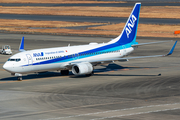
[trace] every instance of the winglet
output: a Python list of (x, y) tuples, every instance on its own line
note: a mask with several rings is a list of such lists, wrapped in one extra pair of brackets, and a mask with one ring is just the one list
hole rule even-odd
[(20, 53), (21, 52), (25, 51), (24, 48), (24, 35), (21, 40), (21, 42), (19, 48)]
[(173, 46), (169, 52), (166, 56), (168, 56), (172, 54), (174, 50), (177, 43), (177, 41), (176, 41)]

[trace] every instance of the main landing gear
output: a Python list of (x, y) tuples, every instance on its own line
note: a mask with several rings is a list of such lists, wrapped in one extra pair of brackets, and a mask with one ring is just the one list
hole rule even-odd
[(61, 75), (69, 75), (69, 70), (61, 70)]

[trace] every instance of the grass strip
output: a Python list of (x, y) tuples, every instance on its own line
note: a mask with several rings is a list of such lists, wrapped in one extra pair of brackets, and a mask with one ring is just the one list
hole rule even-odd
[(117, 1), (104, 1), (90, 0), (1, 0), (0, 3), (56, 3), (67, 4), (71, 4), (76, 3), (74, 4), (83, 3), (125, 3), (127, 2)]
[(102, 25), (107, 23), (99, 23), (83, 22), (74, 22), (58, 21), (43, 21), (27, 20), (21, 20), (13, 19), (15, 20), (11, 19), (0, 19), (0, 26), (3, 27), (17, 27), (15, 28), (22, 27), (35, 27), (39, 28), (37, 27), (44, 28), (52, 28), (67, 27), (85, 26), (98, 25)]
[[(72, 7), (43, 7), (35, 6), (37, 7), (32, 6), (12, 7), (7, 7), (1, 6), (0, 9), (0, 13), (3, 14), (27, 14), (46, 15), (57, 15), (76, 16), (90, 16), (109, 17), (128, 17), (132, 9), (132, 7), (97, 7), (99, 6), (93, 7), (84, 7), (80, 6)], [(140, 18), (163, 18), (180, 19), (179, 10), (180, 10), (180, 6), (142, 6), (140, 14)]]
[[(110, 25), (103, 23), (104, 24), (98, 23), (86, 23), (88, 24), (82, 23), (72, 22), (65, 24), (67, 22), (53, 21), (41, 21), (21, 20), (4, 20), (0, 19), (0, 30), (4, 32), (14, 32), (25, 33), (38, 34), (49, 34), (68, 35), (74, 35), (93, 36), (118, 36), (121, 32), (125, 24), (126, 23), (114, 24)], [(137, 36), (146, 37), (163, 37), (180, 38), (180, 34), (174, 35), (174, 31), (179, 30), (180, 30), (180, 25), (164, 25), (144, 24), (139, 24), (138, 29)], [(102, 26), (94, 27), (89, 27), (86, 29), (67, 29), (65, 28), (61, 29), (60, 27), (72, 27), (81, 26), (85, 26), (97, 25), (101, 25)], [(55, 27), (53, 29), (49, 28), (51, 27)]]

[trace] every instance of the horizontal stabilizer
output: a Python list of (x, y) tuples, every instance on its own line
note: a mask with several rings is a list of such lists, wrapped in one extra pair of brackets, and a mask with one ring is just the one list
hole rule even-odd
[(166, 42), (172, 42), (174, 40), (169, 40), (167, 41), (161, 41), (155, 42), (143, 43), (131, 45), (133, 47), (145, 45), (154, 44)]

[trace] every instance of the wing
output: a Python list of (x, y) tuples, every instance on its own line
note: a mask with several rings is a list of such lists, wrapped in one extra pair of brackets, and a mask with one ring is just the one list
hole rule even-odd
[(88, 61), (88, 62), (93, 63), (103, 62), (107, 62), (110, 61), (108, 62), (112, 61), (110, 62), (118, 61), (122, 62), (127, 61), (130, 59), (134, 59), (145, 58), (158, 57), (163, 57), (171, 55), (173, 52), (177, 43), (177, 41), (176, 41), (173, 46), (169, 52), (169, 53), (162, 55), (156, 55), (148, 56), (144, 56), (130, 57), (121, 58), (111, 59), (106, 59), (97, 61), (97, 60), (92, 61)]
[(69, 68), (70, 68), (75, 64), (84, 62), (88, 62), (95, 66), (99, 64), (103, 64), (110, 63), (116, 61), (124, 62), (129, 60), (130, 59), (137, 59), (144, 58), (159, 57), (163, 57), (168, 56), (172, 54), (177, 43), (177, 41), (176, 41), (171, 49), (170, 49), (169, 53), (162, 55), (157, 55), (147, 56), (143, 56), (129, 57), (120, 58), (110, 59), (96, 60), (82, 61), (67, 63), (65, 66)]

